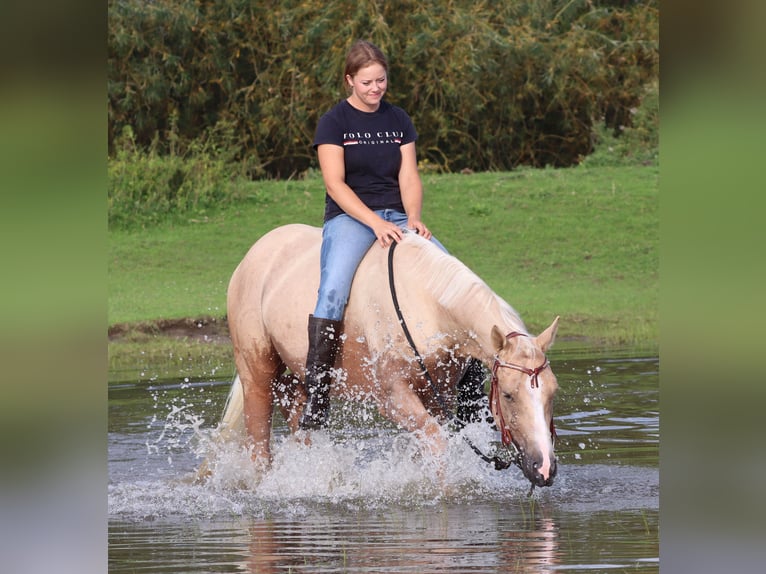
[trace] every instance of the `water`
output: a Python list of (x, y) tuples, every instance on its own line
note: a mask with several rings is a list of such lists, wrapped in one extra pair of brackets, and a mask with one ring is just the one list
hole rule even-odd
[[(109, 374), (109, 572), (492, 572), (659, 572), (659, 464), (658, 356), (636, 350), (567, 349), (564, 345), (549, 354), (561, 388), (555, 406), (559, 473), (552, 488), (537, 489), (528, 497), (529, 485), (516, 467), (498, 473), (478, 459), (459, 437), (451, 442), (442, 467), (424, 457), (413, 437), (372, 415), (373, 410), (334, 404), (330, 431), (317, 436), (310, 449), (291, 440), (281, 419), (275, 419), (273, 468), (259, 476), (244, 451), (229, 445), (219, 448), (219, 469), (207, 484), (195, 485), (186, 480), (198, 466), (212, 426), (218, 421), (231, 379), (203, 372), (162, 379), (136, 371)], [(497, 434), (479, 424), (468, 428), (473, 441), (489, 445)]]

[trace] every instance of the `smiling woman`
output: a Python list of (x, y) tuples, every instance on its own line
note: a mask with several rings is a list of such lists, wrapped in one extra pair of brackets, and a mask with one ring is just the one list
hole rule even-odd
[[(387, 89), (387, 68), (383, 65), (379, 63), (374, 63), (361, 68), (353, 75), (348, 73), (344, 76), (351, 92), (348, 101), (352, 106), (362, 111), (373, 112), (379, 108), (381, 100)], [(353, 64), (347, 64), (347, 71), (352, 68)]]
[(421, 220), (423, 190), (418, 168), (415, 146), (417, 133), (409, 116), (400, 108), (383, 101), (388, 82), (388, 61), (379, 48), (367, 41), (360, 40), (352, 45), (346, 57), (344, 84), (348, 97), (336, 105), (320, 118), (314, 140), (326, 193), (320, 260), (319, 286), (314, 311), (308, 315), (309, 344), (305, 364), (305, 381), (308, 397), (300, 423), (302, 429), (322, 429), (327, 418), (330, 378), (328, 374), (337, 354), (341, 323), (357, 268), (370, 247), (376, 242), (385, 247), (402, 239), (404, 230), (412, 230), (446, 251)]

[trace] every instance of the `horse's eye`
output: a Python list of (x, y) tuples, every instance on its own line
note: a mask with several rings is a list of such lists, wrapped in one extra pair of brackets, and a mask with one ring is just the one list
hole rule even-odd
[(512, 402), (513, 400), (513, 396), (511, 393), (503, 392), (503, 398), (507, 400)]

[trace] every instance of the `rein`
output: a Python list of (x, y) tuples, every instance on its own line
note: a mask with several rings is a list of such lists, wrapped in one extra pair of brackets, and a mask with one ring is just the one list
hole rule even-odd
[[(465, 427), (464, 423), (460, 420), (448, 409), (443, 397), (434, 383), (428, 371), (424, 361), (417, 348), (404, 319), (398, 300), (394, 283), (393, 256), (397, 242), (393, 241), (390, 247), (388, 258), (388, 264), (389, 284), (393, 302), (398, 319), (406, 338), (412, 349), (427, 381), (431, 388), (443, 412), (448, 413), (451, 422), (459, 429)], [(490, 456), (484, 453), (464, 435), (463, 438), (473, 451), (484, 461), (494, 465), (495, 470), (504, 470), (515, 464), (521, 468), (521, 462), (518, 450), (510, 455), (513, 457), (509, 460), (504, 460), (496, 455)], [(502, 363), (496, 358), (492, 374), (492, 388), (496, 394), (497, 380), (496, 373), (498, 366), (508, 366), (512, 368), (517, 367)], [(500, 420), (503, 443), (507, 448), (512, 442), (506, 442), (505, 438), (506, 430), (504, 421)], [(510, 438), (510, 431), (506, 432)]]

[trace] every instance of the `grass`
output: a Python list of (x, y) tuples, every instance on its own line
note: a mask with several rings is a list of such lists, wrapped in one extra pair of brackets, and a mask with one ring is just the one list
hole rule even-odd
[[(560, 314), (559, 338), (583, 340), (596, 344), (656, 347), (658, 338), (659, 252), (659, 168), (655, 166), (586, 167), (469, 174), (423, 174), (426, 198), (423, 218), (442, 243), (519, 311), (531, 332), (539, 332)], [(240, 202), (181, 221), (166, 222), (142, 229), (114, 230), (109, 232), (108, 301), (108, 324), (136, 324), (171, 318), (226, 316), (226, 288), (230, 275), (253, 242), (274, 227), (296, 221), (321, 226), (324, 195), (321, 179), (314, 173), (303, 180), (252, 182)], [(139, 336), (121, 344), (143, 344)]]

